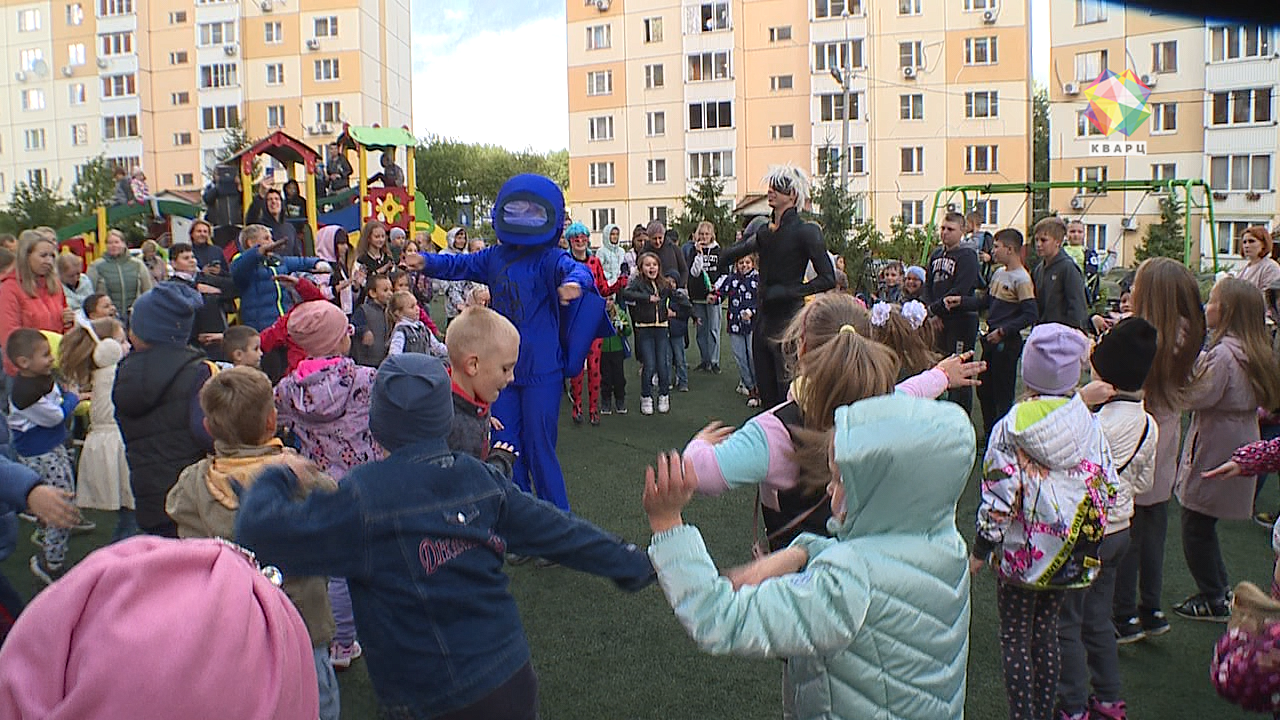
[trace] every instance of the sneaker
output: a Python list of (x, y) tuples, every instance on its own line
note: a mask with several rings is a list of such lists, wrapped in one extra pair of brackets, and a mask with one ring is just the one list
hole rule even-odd
[(1089, 714), (1088, 710), (1083, 710), (1078, 712), (1070, 713), (1064, 710), (1059, 709), (1057, 713), (1054, 717), (1054, 720), (1089, 720)]
[(62, 577), (65, 571), (64, 567), (53, 568), (47, 565), (43, 558), (39, 555), (32, 555), (29, 564), (32, 573), (37, 579), (45, 585), (50, 585)]
[(695, 371), (699, 372), (710, 371), (710, 366), (705, 363), (700, 363), (692, 369)]
[(678, 392), (689, 392), (689, 386), (686, 384), (681, 384), (676, 388)]
[(712, 364), (710, 367), (710, 372), (713, 374), (718, 375), (722, 373), (721, 367), (717, 364)]
[(641, 406), (640, 411), (642, 415), (652, 415), (654, 412), (654, 400), (650, 397), (641, 397)]
[(758, 397), (748, 398), (746, 405), (751, 408), (757, 408), (761, 406), (761, 402)]
[(527, 556), (520, 555), (513, 553), (507, 553), (504, 557), (506, 564), (513, 566), (518, 566), (526, 563), (531, 559)]
[(583, 421), (583, 415), (581, 409), (575, 409), (572, 414), (572, 419), (575, 424), (581, 424)]
[(605, 398), (601, 403), (599, 414), (604, 415), (609, 415), (613, 414), (613, 399)]
[(1174, 613), (1187, 619), (1225, 623), (1230, 619), (1230, 609), (1226, 601), (1211, 601), (1201, 595), (1193, 595), (1173, 606)]
[(745, 386), (745, 384), (740, 381), (737, 385), (735, 389), (736, 393), (741, 395), (746, 396), (750, 395), (750, 389)]
[(669, 395), (662, 395), (658, 397), (657, 404), (657, 411), (660, 413), (668, 413), (670, 408)]
[(1100, 701), (1095, 697), (1091, 696), (1089, 702), (1089, 718), (1092, 720), (1127, 720), (1126, 705), (1124, 701), (1114, 701), (1108, 702)]
[(1254, 522), (1263, 527), (1270, 529), (1275, 525), (1277, 518), (1277, 513), (1258, 512), (1253, 517)]
[(1170, 629), (1170, 625), (1164, 613), (1158, 609), (1154, 610), (1141, 609), (1140, 612), (1140, 623), (1144, 632), (1147, 637), (1156, 637), (1167, 633)]
[(618, 400), (616, 404), (616, 414), (620, 415), (624, 415), (628, 412), (626, 407), (625, 400)]
[(23, 520), (34, 524), (39, 522), (37, 518), (33, 515), (29, 513), (23, 512), (18, 513), (18, 517)]
[(591, 426), (596, 426), (600, 425), (600, 412), (594, 412), (590, 414), (589, 421)]
[(534, 561), (534, 565), (536, 568), (545, 569), (559, 566), (557, 562), (544, 558), (539, 558)]
[(70, 533), (78, 535), (87, 534), (96, 530), (96, 524), (92, 521), (82, 519), (81, 522), (71, 528)]
[(345, 670), (350, 667), (351, 663), (362, 656), (362, 649), (358, 641), (354, 641), (349, 645), (342, 645), (336, 642), (332, 643), (330, 649), (330, 663), (335, 671), (340, 671)]
[(1122, 645), (1129, 644), (1143, 640), (1147, 635), (1139, 620), (1136, 616), (1118, 617), (1113, 619), (1117, 645)]

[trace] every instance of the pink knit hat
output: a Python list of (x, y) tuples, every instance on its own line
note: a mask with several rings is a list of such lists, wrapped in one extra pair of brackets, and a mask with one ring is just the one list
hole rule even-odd
[(297, 305), (290, 314), (287, 323), (287, 330), (292, 340), (311, 358), (323, 358), (338, 354), (343, 338), (348, 334), (348, 321), (342, 310), (335, 305), (325, 300), (313, 300)]
[(242, 551), (218, 540), (174, 540), (139, 536), (95, 551), (34, 599), (18, 619), (0, 652), (0, 719), (37, 717), (52, 720), (125, 718), (140, 720), (237, 718), (243, 720), (314, 720), (318, 714), (318, 691), (312, 647), (304, 623), (286, 595), (259, 572)]

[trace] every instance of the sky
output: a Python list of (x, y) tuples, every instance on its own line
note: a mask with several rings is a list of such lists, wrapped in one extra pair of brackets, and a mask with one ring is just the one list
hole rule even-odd
[[(414, 128), (419, 136), (437, 135), (469, 142), (495, 144), (514, 150), (530, 149), (541, 152), (566, 148), (568, 141), (565, 0), (413, 0)], [(1033, 74), (1038, 82), (1048, 80), (1048, 0), (1032, 0)]]

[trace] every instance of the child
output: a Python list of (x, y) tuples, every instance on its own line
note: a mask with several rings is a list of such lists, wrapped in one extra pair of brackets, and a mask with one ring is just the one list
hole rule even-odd
[(615, 330), (615, 335), (602, 339), (601, 350), (601, 391), (602, 399), (600, 411), (602, 415), (609, 415), (615, 412), (620, 415), (627, 415), (626, 396), (625, 358), (630, 354), (627, 338), (632, 334), (628, 313), (619, 309), (614, 297), (610, 296), (606, 301), (606, 310)]
[[(215, 454), (184, 469), (166, 499), (166, 511), (176, 524), (180, 538), (233, 538), (237, 514), (240, 506), (236, 488), (250, 488), (265, 467), (297, 456), (275, 437), (277, 415), (272, 398), (272, 388), (268, 377), (257, 369), (238, 367), (216, 374), (204, 385), (199, 394), (205, 425), (215, 442)], [(338, 685), (329, 661), (329, 645), (335, 631), (323, 576), (286, 575), (282, 587), (301, 614), (310, 637), (319, 688), (320, 719), (337, 720), (340, 706)], [(331, 492), (337, 487), (332, 478), (317, 472), (306, 472), (299, 487), (303, 494), (313, 491)], [(263, 554), (260, 561), (270, 564), (271, 556)]]
[[(412, 278), (411, 273), (397, 270), (388, 275), (392, 281), (394, 293), (405, 292), (412, 292), (417, 301), (418, 311), (418, 318), (425, 326), (433, 338), (438, 338), (442, 334), (430, 316), (425, 303), (411, 287)], [(479, 284), (477, 287), (486, 287)]]
[(373, 220), (363, 225), (355, 250), (355, 264), (359, 271), (354, 274), (357, 283), (366, 293), (369, 289), (368, 281), (378, 275), (386, 275), (395, 267), (395, 261), (388, 248), (388, 234), (386, 225), (379, 221)]
[(924, 301), (924, 289), (926, 274), (924, 268), (917, 266), (911, 266), (906, 268), (903, 279), (902, 302), (913, 300)]
[(1038, 315), (1034, 287), (1023, 263), (1023, 236), (1017, 229), (1007, 228), (997, 232), (992, 243), (991, 255), (995, 263), (1003, 266), (991, 276), (983, 305), (988, 310), (987, 333), (981, 337), (982, 355), (989, 368), (977, 390), (984, 426), (984, 437), (989, 437), (996, 422), (1007, 414), (1014, 402), (1018, 363), (1023, 345), (1022, 330), (1036, 323)]
[(1035, 225), (1033, 235), (1040, 261), (1031, 273), (1035, 287), (1040, 323), (1059, 323), (1083, 330), (1088, 327), (1089, 313), (1083, 271), (1062, 248), (1067, 231), (1065, 223), (1058, 217), (1051, 216), (1043, 219)]
[(79, 455), (76, 502), (79, 507), (117, 512), (117, 524), (110, 540), (114, 542), (136, 534), (137, 527), (124, 442), (117, 424), (112, 396), (118, 364), (127, 352), (126, 337), (122, 325), (112, 317), (79, 325), (66, 335), (60, 345), (60, 368), (64, 377), (93, 398), (89, 408), (89, 428)]
[(86, 274), (82, 272), (83, 262), (79, 256), (68, 252), (58, 254), (56, 261), (56, 267), (66, 299), (67, 307), (73, 311), (77, 312), (81, 311), (84, 301), (93, 294), (94, 290), (92, 283)]
[(658, 378), (657, 412), (664, 413), (669, 411), (670, 366), (669, 305), (680, 300), (669, 278), (660, 277), (660, 262), (657, 254), (645, 252), (637, 259), (638, 271), (620, 294), (623, 300), (631, 305), (631, 315), (636, 341), (636, 350), (641, 362), (641, 414), (652, 415), (654, 411), (653, 378), (655, 374)]
[[(14, 553), (17, 537), (17, 519), (14, 511), (24, 511), (34, 517), (44, 526), (68, 529), (75, 527), (81, 520), (80, 513), (73, 503), (73, 493), (42, 483), (39, 475), (30, 468), (9, 459), (7, 453), (0, 453), (0, 561), (5, 560)], [(0, 645), (3, 645), (16, 620), (25, 607), (23, 599), (7, 577), (0, 573)], [(0, 426), (5, 435), (7, 440), (7, 427)], [(47, 651), (47, 645), (41, 649)]]
[[(52, 375), (54, 362), (49, 342), (40, 331), (28, 328), (18, 328), (10, 336), (4, 350), (10, 361), (19, 370), (17, 376), (13, 378), (9, 401), (8, 424), (13, 436), (13, 446), (19, 461), (39, 474), (41, 483), (71, 493), (75, 491), (75, 480), (70, 458), (64, 443), (67, 436), (66, 422), (79, 402), (78, 396), (69, 391), (63, 392), (56, 384)], [(50, 584), (63, 575), (69, 530), (57, 527), (44, 527), (41, 536), (41, 553), (30, 557), (31, 572), (43, 583)]]
[[(289, 318), (288, 330), (290, 337), (304, 355), (297, 368), (281, 380), (275, 390), (275, 403), (280, 423), (297, 438), (301, 454), (318, 465), (320, 470), (340, 483), (352, 467), (380, 459), (386, 455), (369, 431), (369, 408), (375, 374), (374, 369), (358, 365), (348, 355), (352, 342), (346, 317), (338, 307), (324, 301), (304, 303), (295, 307)], [(328, 654), (334, 669), (344, 670), (363, 653), (357, 638), (346, 579), (330, 578), (329, 596), (334, 612), (336, 633)]]
[[(460, 314), (466, 303), (466, 296), (472, 285), (472, 280), (439, 280), (436, 286), (436, 291), (445, 296), (445, 328)], [(462, 227), (455, 227), (447, 233), (446, 245), (439, 253), (445, 255), (463, 255), (469, 253), (470, 247), (467, 241), (467, 230)]]
[(94, 293), (85, 299), (78, 317), (91, 321), (106, 318), (118, 318), (118, 312), (110, 296), (104, 293)]
[(414, 295), (406, 290), (394, 292), (387, 307), (386, 321), (392, 328), (388, 348), (388, 355), (395, 355), (407, 352), (416, 353), (426, 353), (431, 347), (428, 341), (429, 331), (420, 318), (420, 310)]
[(680, 273), (676, 270), (668, 270), (665, 274), (667, 281), (674, 284), (673, 297), (682, 298), (689, 304), (689, 309), (685, 310), (682, 303), (674, 302), (669, 309), (668, 321), (669, 341), (671, 357), (672, 381), (677, 391), (688, 392), (688, 367), (686, 354), (689, 344), (689, 323), (693, 313), (692, 304), (689, 300), (687, 291), (679, 286)]
[(219, 343), (228, 326), (225, 308), (227, 302), (236, 297), (236, 287), (233, 281), (222, 275), (210, 275), (200, 271), (192, 246), (185, 243), (177, 243), (170, 248), (171, 263), (173, 267), (172, 280), (186, 284), (201, 293), (204, 300), (203, 306), (197, 313), (194, 321), (191, 341), (193, 345), (202, 349), (213, 359), (222, 359), (224, 355)]
[(353, 356), (358, 364), (376, 368), (387, 355), (390, 327), (387, 320), (387, 308), (393, 294), (391, 279), (384, 275), (372, 276), (368, 286), (367, 300), (352, 315), (352, 322), (358, 341), (352, 345)]
[(904, 291), (902, 286), (904, 269), (902, 262), (898, 260), (892, 260), (881, 270), (878, 300), (884, 302), (892, 304), (904, 304), (907, 300), (903, 298)]
[[(784, 716), (802, 718), (834, 717), (957, 718), (963, 716), (970, 607), (964, 542), (955, 525), (956, 504), (967, 483), (974, 454), (974, 430), (964, 412), (949, 404), (900, 396), (867, 399), (836, 410), (833, 431), (821, 435), (819, 466), (826, 478), (834, 538), (805, 533), (783, 551), (721, 576), (695, 527), (683, 525), (681, 512), (698, 486), (690, 462), (674, 453), (646, 471), (643, 503), (653, 534), (649, 551), (665, 596), (698, 647), (712, 653), (785, 658)], [(864, 370), (882, 383), (871, 392), (888, 392), (897, 369), (891, 353), (880, 351), (877, 366)], [(874, 344), (851, 335), (851, 342)]]
[(900, 362), (898, 380), (901, 381), (924, 372), (935, 366), (939, 358), (933, 347), (932, 333), (925, 323), (929, 313), (920, 301), (908, 301), (906, 305), (900, 306), (879, 302), (872, 306), (870, 313), (871, 339), (885, 345), (896, 353)]
[(1205, 480), (1201, 474), (1229, 460), (1234, 449), (1260, 439), (1256, 409), (1280, 406), (1280, 373), (1271, 350), (1262, 295), (1250, 283), (1229, 276), (1215, 284), (1205, 308), (1205, 322), (1211, 332), (1208, 345), (1197, 362), (1194, 382), (1184, 405), (1192, 414), (1174, 488), (1182, 508), (1182, 535), (1185, 560), (1199, 591), (1173, 607), (1175, 614), (1191, 619), (1225, 622), (1230, 616), (1228, 593), (1230, 587), (1216, 532), (1217, 520), (1250, 519), (1255, 481), (1251, 477)]
[(754, 374), (752, 339), (758, 302), (759, 274), (755, 267), (755, 255), (747, 255), (736, 261), (734, 272), (721, 276), (716, 289), (728, 299), (727, 322), (731, 347), (741, 380), (736, 390), (739, 394), (748, 396), (747, 407), (760, 407), (759, 392)]
[[(449, 377), (440, 361), (423, 355), (404, 354), (388, 358), (378, 370), (369, 418), (372, 434), (391, 454), (386, 459), (353, 469), (335, 493), (313, 493), (300, 503), (294, 500), (298, 479), (282, 466), (266, 471), (243, 496), (236, 537), (289, 573), (346, 576), (367, 649), (368, 672), (384, 712), (395, 717), (431, 717), (452, 713), (467, 717), (498, 717), (533, 720), (537, 713), (536, 681), (518, 611), (502, 570), (504, 551), (547, 557), (568, 567), (612, 578), (623, 588), (635, 591), (653, 581), (652, 569), (644, 553), (588, 523), (520, 491), (496, 469), (462, 453), (451, 453), (446, 442), (453, 416)], [(457, 508), (459, 512), (422, 512), (427, 506)]]
[(981, 497), (970, 567), (975, 575), (990, 558), (997, 575), (997, 596), (1010, 720), (1040, 720), (1052, 714), (1059, 677), (1058, 615), (1067, 590), (1089, 587), (1099, 570), (1098, 547), (1103, 537), (1106, 514), (1113, 505), (1117, 490), (1110, 452), (1097, 421), (1084, 399), (1107, 395), (1102, 382), (1073, 397), (1089, 342), (1074, 328), (1050, 322), (1034, 328), (1022, 353), (1022, 369), (1029, 397), (1018, 403), (995, 426), (984, 458)]
[(246, 325), (238, 325), (227, 328), (223, 335), (223, 348), (232, 366), (259, 368), (263, 354), (261, 346), (261, 335), (253, 328)]
[(284, 241), (274, 242), (270, 228), (262, 225), (248, 225), (240, 232), (239, 243), (244, 248), (231, 263), (230, 274), (240, 293), (240, 322), (262, 332), (286, 312), (294, 303), (293, 296), (275, 279), (281, 275), (314, 270), (320, 258), (306, 257), (279, 256), (274, 253), (284, 246)]

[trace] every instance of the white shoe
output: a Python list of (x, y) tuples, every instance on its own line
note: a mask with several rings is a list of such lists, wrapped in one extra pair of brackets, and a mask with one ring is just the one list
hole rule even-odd
[(640, 410), (642, 415), (652, 415), (654, 412), (654, 403), (652, 397), (641, 397), (641, 406)]
[(669, 396), (665, 395), (658, 396), (657, 405), (657, 411), (660, 413), (668, 413), (670, 408)]
[(737, 386), (735, 390), (736, 393), (741, 395), (746, 396), (750, 395), (750, 389), (748, 388), (740, 381)]

